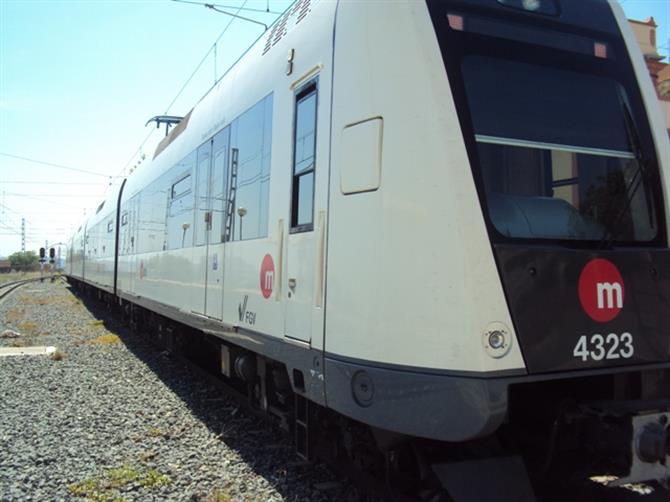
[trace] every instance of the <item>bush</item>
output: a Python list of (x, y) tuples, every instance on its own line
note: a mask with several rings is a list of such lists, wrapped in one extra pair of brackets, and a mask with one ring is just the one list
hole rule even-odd
[(10, 260), (11, 265), (12, 269), (17, 270), (30, 270), (34, 268), (39, 262), (39, 258), (37, 254), (33, 251), (27, 251), (23, 252), (16, 252), (10, 255), (8, 259)]

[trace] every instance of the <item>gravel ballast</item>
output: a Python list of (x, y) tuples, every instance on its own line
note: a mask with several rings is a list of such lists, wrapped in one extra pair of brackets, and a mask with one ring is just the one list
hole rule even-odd
[(10, 329), (20, 336), (0, 338), (0, 346), (56, 346), (57, 352), (51, 355), (0, 357), (0, 500), (60, 500), (69, 499), (112, 500), (305, 501), (347, 500), (354, 497), (354, 490), (346, 483), (337, 483), (328, 468), (298, 462), (287, 434), (250, 414), (180, 361), (171, 358), (115, 322), (99, 307), (82, 303), (62, 281), (27, 284), (0, 303), (0, 333)]

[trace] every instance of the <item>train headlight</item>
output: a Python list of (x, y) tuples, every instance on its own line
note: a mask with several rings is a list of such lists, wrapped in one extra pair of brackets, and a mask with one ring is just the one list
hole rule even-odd
[(488, 333), (488, 342), (490, 347), (496, 350), (503, 348), (506, 342), (504, 333), (500, 331), (496, 330)]
[(527, 11), (528, 12), (544, 14), (556, 16), (560, 13), (558, 3), (556, 0), (498, 0), (498, 2), (504, 6)]
[(509, 331), (503, 323), (495, 322), (490, 324), (484, 332), (482, 338), (482, 342), (484, 349), (490, 357), (497, 358), (502, 357), (508, 353), (512, 344), (512, 337)]

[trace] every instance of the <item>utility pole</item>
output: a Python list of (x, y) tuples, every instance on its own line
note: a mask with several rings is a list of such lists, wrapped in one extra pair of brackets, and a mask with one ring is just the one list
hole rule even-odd
[(22, 218), (21, 223), (21, 251), (25, 253), (25, 218)]

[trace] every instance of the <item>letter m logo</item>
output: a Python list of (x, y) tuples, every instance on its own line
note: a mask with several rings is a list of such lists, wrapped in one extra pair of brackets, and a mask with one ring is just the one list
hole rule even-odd
[(623, 308), (623, 290), (621, 284), (618, 282), (609, 283), (609, 282), (596, 283), (597, 293), (597, 309), (619, 309)]
[(263, 289), (267, 290), (272, 291), (274, 287), (274, 271), (270, 270), (265, 272), (264, 279)]

